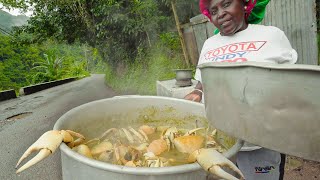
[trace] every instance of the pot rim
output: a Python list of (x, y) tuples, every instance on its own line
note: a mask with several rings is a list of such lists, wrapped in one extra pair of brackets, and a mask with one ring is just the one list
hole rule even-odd
[[(134, 167), (130, 167), (115, 165), (108, 163), (88, 158), (71, 150), (65, 143), (61, 143), (60, 150), (67, 156), (77, 161), (92, 167), (99, 169), (118, 173), (122, 173), (134, 175), (158, 175), (179, 174), (189, 172), (198, 171), (202, 169), (200, 165), (197, 163), (188, 164), (175, 166), (156, 168)], [(61, 116), (57, 121), (54, 126), (53, 130), (59, 130), (59, 126), (62, 124), (64, 117), (73, 112), (88, 105), (102, 101), (118, 99), (127, 98), (143, 98), (164, 99), (168, 99), (178, 101), (184, 101), (187, 103), (195, 103), (200, 106), (204, 105), (195, 102), (179, 99), (168, 97), (151, 96), (129, 95), (124, 96), (116, 96), (112, 98), (103, 99), (94, 101), (81, 105), (70, 110)]]
[(227, 68), (246, 67), (254, 67), (267, 69), (284, 70), (292, 70), (309, 71), (313, 71), (320, 72), (320, 67), (315, 65), (295, 64), (278, 64), (263, 62), (258, 62), (249, 61), (245, 62), (231, 62), (233, 63), (227, 62), (208, 62), (197, 66), (197, 68), (201, 69), (210, 68)]

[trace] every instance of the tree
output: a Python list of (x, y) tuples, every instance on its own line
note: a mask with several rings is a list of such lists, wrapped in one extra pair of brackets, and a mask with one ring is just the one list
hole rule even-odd
[[(98, 1), (92, 0), (78, 0), (70, 1), (58, 0), (54, 1), (42, 0), (28, 0), (24, 1), (18, 0), (4, 0), (3, 4), (8, 7), (19, 7), (25, 9), (32, 5), (34, 14), (29, 21), (29, 25), (20, 29), (20, 32), (28, 32), (34, 35), (32, 42), (37, 41), (43, 41), (47, 38), (55, 38), (61, 41), (65, 41), (72, 43), (79, 39), (81, 43), (86, 43), (99, 49), (105, 59), (112, 64), (122, 61), (133, 61), (138, 54), (138, 49), (145, 49), (152, 46), (153, 41), (157, 40), (159, 32), (166, 31), (174, 26), (171, 10), (165, 4), (166, 2), (154, 0), (134, 0), (130, 1), (124, 0), (102, 0)], [(198, 1), (192, 0), (184, 1), (178, 0), (178, 9), (179, 13), (184, 15), (189, 14), (189, 10)], [(180, 18), (184, 20), (191, 18), (187, 16)]]
[(33, 73), (32, 67), (35, 61), (41, 60), (40, 51), (36, 46), (32, 45), (25, 46), (17, 44), (12, 41), (12, 37), (8, 36), (0, 35), (0, 89), (4, 90), (11, 89), (18, 89), (22, 86), (29, 85), (32, 77), (29, 75)]

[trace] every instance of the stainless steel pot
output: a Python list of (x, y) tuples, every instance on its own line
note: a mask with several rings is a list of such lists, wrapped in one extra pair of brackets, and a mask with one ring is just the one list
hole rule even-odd
[[(145, 123), (156, 125), (172, 125), (180, 127), (193, 128), (196, 122), (201, 126), (207, 126), (207, 121), (205, 117), (205, 110), (203, 104), (193, 102), (179, 99), (153, 96), (121, 96), (113, 98), (100, 100), (82, 105), (71, 110), (62, 116), (55, 124), (54, 129), (58, 130), (63, 129), (70, 129), (84, 134), (88, 139), (96, 137), (109, 128), (114, 127), (124, 127), (141, 125)], [(74, 152), (63, 143), (60, 145), (61, 154), (63, 179), (69, 180), (70, 179), (84, 180), (91, 179), (97, 180), (101, 179), (134, 180), (143, 180), (147, 179), (162, 180), (174, 179), (177, 180), (183, 180), (206, 179), (206, 172), (196, 163), (178, 166), (158, 168), (137, 168), (114, 165), (87, 158), (79, 154)], [(232, 153), (226, 153), (228, 157), (234, 155), (240, 148), (233, 148)]]
[(207, 118), (212, 125), (230, 135), (244, 140), (254, 144), (284, 153), (320, 162), (320, 67), (309, 65), (272, 64), (252, 62), (244, 63), (208, 63), (200, 65), (204, 94)]

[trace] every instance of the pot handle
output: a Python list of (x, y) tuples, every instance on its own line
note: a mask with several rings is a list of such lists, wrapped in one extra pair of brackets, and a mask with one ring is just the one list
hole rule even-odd
[(244, 144), (244, 140), (238, 139), (237, 139), (236, 143), (229, 149), (225, 152), (221, 154), (224, 154), (222, 155), (229, 159), (238, 153), (243, 146)]

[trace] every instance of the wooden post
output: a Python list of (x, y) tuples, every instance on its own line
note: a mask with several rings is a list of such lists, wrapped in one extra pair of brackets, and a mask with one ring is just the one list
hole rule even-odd
[(188, 56), (186, 48), (185, 43), (183, 36), (183, 34), (181, 30), (179, 19), (177, 15), (177, 11), (175, 5), (175, 0), (172, 0), (171, 3), (172, 9), (174, 16), (176, 24), (177, 29), (178, 31), (179, 37), (181, 44), (184, 56), (185, 61), (188, 68), (190, 67), (189, 59)]

